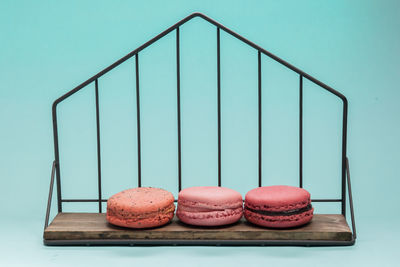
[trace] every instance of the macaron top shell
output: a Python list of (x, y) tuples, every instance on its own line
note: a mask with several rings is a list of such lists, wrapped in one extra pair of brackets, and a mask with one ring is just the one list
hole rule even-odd
[(155, 212), (170, 205), (174, 203), (174, 197), (172, 193), (160, 188), (144, 187), (134, 188), (125, 190), (118, 193), (110, 197), (106, 205), (116, 207), (117, 205), (119, 209), (122, 209), (126, 212), (136, 213), (151, 212)]
[(259, 187), (251, 190), (246, 194), (245, 199), (246, 206), (253, 209), (272, 211), (281, 211), (293, 209), (297, 209), (305, 207), (310, 204), (310, 193), (304, 189), (292, 186), (280, 185), (272, 186)]
[(190, 202), (197, 203), (197, 205), (205, 204), (209, 209), (210, 205), (217, 207), (223, 206), (226, 208), (234, 208), (242, 205), (242, 197), (240, 193), (232, 189), (224, 187), (208, 186), (201, 186), (197, 187), (192, 187), (186, 188), (180, 191), (178, 199), (178, 203), (183, 204), (186, 202)]

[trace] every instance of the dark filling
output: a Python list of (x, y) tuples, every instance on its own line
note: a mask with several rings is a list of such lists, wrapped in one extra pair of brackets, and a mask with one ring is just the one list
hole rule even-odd
[(263, 215), (270, 216), (287, 216), (299, 214), (310, 210), (312, 209), (312, 205), (310, 204), (309, 204), (305, 207), (301, 208), (292, 210), (284, 211), (279, 211), (273, 212), (275, 211), (270, 211), (258, 210), (252, 209), (246, 206), (245, 209), (252, 212)]

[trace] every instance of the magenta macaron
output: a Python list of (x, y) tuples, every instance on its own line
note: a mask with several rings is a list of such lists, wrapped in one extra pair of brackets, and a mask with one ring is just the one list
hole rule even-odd
[(300, 226), (310, 222), (313, 216), (313, 209), (310, 198), (310, 193), (304, 189), (292, 186), (279, 185), (275, 186), (268, 186), (256, 188), (248, 192), (245, 197), (244, 217), (250, 222), (261, 226), (275, 228), (286, 228)]
[(243, 216), (243, 202), (241, 194), (235, 190), (223, 187), (209, 186), (201, 186), (199, 187), (191, 187), (181, 190), (178, 196), (178, 205), (176, 215), (183, 223), (200, 226), (217, 226), (231, 224), (236, 222)]

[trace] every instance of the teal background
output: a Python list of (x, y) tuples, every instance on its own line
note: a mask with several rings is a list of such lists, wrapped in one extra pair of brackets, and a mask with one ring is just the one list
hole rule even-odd
[[(58, 265), (62, 266), (113, 265), (230, 265), (333, 266), (357, 264), (368, 266), (395, 266), (396, 241), (400, 238), (398, 223), (400, 141), (399, 106), (400, 58), (398, 50), (400, 43), (400, 5), (397, 1), (88, 1), (2, 1), (0, 5), (0, 140), (1, 266)], [(53, 154), (51, 119), (51, 104), (55, 99), (192, 12), (200, 11), (343, 93), (349, 100), (348, 156), (350, 161), (355, 209), (359, 236), (355, 246), (318, 248), (283, 247), (45, 247), (42, 243), (42, 233)], [(216, 184), (216, 98), (215, 28), (197, 19), (181, 28), (183, 186)], [(223, 154), (223, 185), (234, 188), (244, 194), (257, 183), (256, 103), (257, 89), (257, 53), (222, 33), (221, 37)], [(168, 35), (159, 43), (147, 49), (140, 54), (143, 151), (143, 184), (167, 188), (176, 195), (176, 162), (175, 35)], [(134, 58), (99, 80), (100, 92), (104, 197), (136, 184), (136, 132), (134, 82)], [(264, 184), (296, 184), (298, 165), (297, 76), (263, 56), (263, 156)], [(305, 186), (315, 198), (340, 196), (340, 101), (309, 83), (305, 82), (305, 145)], [(95, 110), (93, 84), (59, 106), (63, 197), (96, 198)], [(96, 204), (86, 205), (64, 205), (65, 210), (95, 211)], [(338, 205), (315, 205), (318, 213), (339, 212)]]

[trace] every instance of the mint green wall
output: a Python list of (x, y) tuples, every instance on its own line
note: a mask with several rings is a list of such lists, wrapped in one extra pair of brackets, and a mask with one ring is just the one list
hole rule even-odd
[[(337, 258), (352, 261), (355, 254), (366, 263), (377, 263), (379, 253), (367, 253), (367, 248), (386, 247), (380, 254), (391, 260), (394, 241), (400, 234), (394, 223), (399, 217), (397, 213), (400, 149), (399, 104), (400, 6), (397, 1), (104, 1), (0, 1), (0, 199), (3, 218), (1, 230), (8, 234), (10, 229), (29, 224), (29, 231), (16, 239), (26, 241), (37, 261), (60, 262), (73, 252), (76, 262), (84, 251), (78, 248), (58, 249), (43, 248), (40, 242), (53, 154), (51, 119), (51, 104), (55, 99), (184, 17), (193, 12), (202, 12), (259, 45), (343, 93), (349, 100), (348, 156), (350, 160), (356, 216), (360, 232), (356, 247), (307, 250), (294, 248), (242, 249), (243, 255), (274, 262), (289, 257), (289, 261), (309, 262), (317, 266), (336, 252)], [(181, 28), (183, 168), (184, 186), (216, 183), (215, 28), (197, 19)], [(256, 185), (257, 75), (257, 53), (222, 33), (221, 40), (222, 78), (223, 170), (223, 185), (237, 189), (243, 194)], [(161, 186), (176, 193), (176, 154), (175, 65), (174, 35), (168, 35), (158, 44), (141, 53), (141, 80), (143, 132), (143, 185)], [(130, 60), (99, 80), (101, 113), (104, 197), (108, 196), (126, 187), (135, 186), (136, 172), (136, 138), (134, 81), (134, 60)], [(297, 185), (297, 130), (298, 77), (263, 57), (264, 176), (266, 185), (280, 183)], [(340, 196), (339, 150), (341, 101), (305, 81), (305, 166), (305, 185), (315, 198)], [(59, 107), (63, 192), (65, 197), (96, 197), (96, 155), (94, 94), (92, 84)], [(241, 256), (230, 247), (217, 250), (182, 248), (186, 255), (202, 266), (210, 250), (216, 263)], [(136, 258), (137, 253), (123, 249), (112, 249), (114, 258)], [(152, 255), (166, 256), (160, 251), (142, 248), (141, 261)], [(316, 205), (318, 212), (338, 212), (338, 205)], [(95, 210), (95, 205), (65, 206), (66, 210)], [(19, 254), (7, 253), (5, 260), (10, 263)], [(6, 249), (23, 248), (16, 241), (10, 246), (2, 245)], [(91, 248), (93, 255), (109, 250)]]

